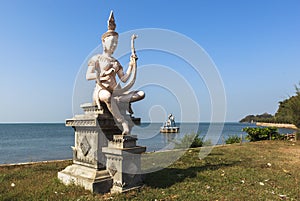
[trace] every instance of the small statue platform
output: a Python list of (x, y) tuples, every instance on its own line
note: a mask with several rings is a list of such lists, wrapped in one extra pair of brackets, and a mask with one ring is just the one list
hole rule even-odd
[[(58, 178), (65, 184), (69, 184), (73, 183), (82, 186), (86, 189), (96, 193), (117, 192), (123, 192), (129, 189), (140, 186), (142, 182), (140, 175), (140, 161), (141, 153), (145, 152), (146, 147), (136, 146), (137, 137), (130, 135), (119, 135), (122, 133), (118, 124), (105, 106), (105, 104), (101, 104), (103, 107), (99, 110), (97, 106), (90, 103), (80, 105), (84, 112), (84, 114), (75, 116), (74, 118), (66, 120), (66, 126), (72, 126), (75, 132), (75, 147), (72, 147), (73, 151), (73, 164), (58, 173)], [(140, 118), (134, 118), (127, 114), (126, 118), (129, 123), (130, 129), (136, 124), (140, 124)]]
[(168, 119), (160, 129), (160, 133), (178, 133), (180, 128), (176, 126), (175, 119), (175, 117), (171, 114), (169, 114), (168, 117)]

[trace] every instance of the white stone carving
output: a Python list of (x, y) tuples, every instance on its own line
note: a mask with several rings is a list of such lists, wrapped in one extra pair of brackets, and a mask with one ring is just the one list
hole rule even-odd
[[(130, 103), (143, 99), (145, 95), (143, 91), (128, 91), (134, 83), (136, 78), (137, 58), (134, 47), (134, 39), (138, 36), (134, 35), (132, 37), (131, 46), (132, 53), (130, 57), (130, 61), (129, 66), (125, 74), (123, 68), (119, 62), (112, 56), (117, 47), (118, 41), (118, 34), (115, 30), (116, 26), (114, 16), (112, 11), (108, 21), (108, 31), (102, 35), (103, 53), (95, 55), (89, 60), (86, 75), (86, 80), (96, 80), (96, 84), (93, 95), (93, 99), (95, 104), (97, 104), (99, 111), (101, 108), (100, 102), (104, 102), (111, 113), (114, 117), (122, 126), (123, 131), (122, 134), (129, 134), (130, 131), (128, 123), (125, 118), (124, 114), (126, 110), (131, 114), (133, 114)], [(116, 79), (117, 75), (122, 82), (126, 83), (131, 76), (132, 78), (125, 87), (121, 88)]]

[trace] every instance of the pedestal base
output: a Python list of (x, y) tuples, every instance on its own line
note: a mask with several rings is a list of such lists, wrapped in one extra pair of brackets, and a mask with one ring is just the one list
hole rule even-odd
[(138, 188), (142, 186), (143, 184), (141, 173), (141, 154), (146, 151), (146, 147), (136, 146), (136, 140), (137, 140), (136, 136), (126, 135), (127, 136), (119, 135), (114, 135), (113, 141), (108, 144), (108, 147), (103, 147), (102, 150), (106, 157), (107, 158), (106, 167), (110, 174), (113, 180), (113, 185), (111, 189), (111, 193), (120, 193), (125, 192), (129, 190)]
[[(75, 131), (75, 145), (73, 148), (73, 164), (58, 173), (58, 177), (65, 185), (72, 184), (81, 186), (94, 193), (105, 193), (109, 192), (118, 193), (127, 191), (141, 186), (142, 182), (140, 171), (140, 163), (141, 153), (145, 152), (145, 147), (136, 146), (137, 136), (127, 135), (115, 135), (118, 133), (122, 133), (117, 122), (114, 119), (106, 107), (103, 107), (100, 111), (94, 104), (84, 104), (81, 106), (84, 110), (84, 114), (75, 116), (74, 118), (66, 120), (66, 126), (72, 126)], [(130, 131), (134, 124), (140, 122), (140, 118), (134, 118), (130, 116), (124, 116), (129, 123)]]
[(74, 164), (67, 167), (63, 170), (60, 172), (58, 172), (58, 178), (66, 185), (73, 184), (78, 185), (83, 187), (87, 190), (89, 190), (94, 193), (105, 193), (109, 192), (113, 184), (113, 181), (107, 170), (97, 170), (93, 168), (87, 167), (80, 165)]

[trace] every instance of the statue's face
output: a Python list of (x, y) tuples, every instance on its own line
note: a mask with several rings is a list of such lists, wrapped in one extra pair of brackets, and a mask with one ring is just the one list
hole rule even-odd
[(113, 54), (113, 53), (115, 50), (117, 46), (118, 42), (118, 36), (109, 36), (105, 38), (104, 38), (103, 42), (104, 50), (107, 52), (111, 54)]

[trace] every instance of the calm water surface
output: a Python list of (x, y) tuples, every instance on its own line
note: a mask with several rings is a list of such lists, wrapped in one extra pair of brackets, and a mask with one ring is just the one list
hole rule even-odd
[[(0, 164), (48, 160), (71, 159), (72, 155), (71, 146), (74, 146), (74, 134), (73, 129), (62, 124), (0, 124)], [(200, 137), (206, 135), (210, 125), (209, 123), (184, 123), (178, 124), (180, 127), (180, 133), (174, 134), (162, 134), (158, 132), (162, 124), (158, 123), (142, 123), (141, 126), (137, 126), (133, 128), (132, 133), (138, 135), (138, 144), (140, 145), (147, 146), (147, 152), (164, 150), (169, 149), (168, 145), (175, 140), (180, 140), (185, 134), (192, 133), (200, 133)], [(255, 127), (255, 124), (229, 123), (225, 123), (221, 135), (215, 134), (211, 135), (212, 138), (217, 138), (218, 144), (223, 144), (226, 138), (231, 135), (245, 135), (247, 134), (241, 131), (243, 127)], [(280, 133), (291, 133), (293, 130), (285, 129), (280, 129)]]

